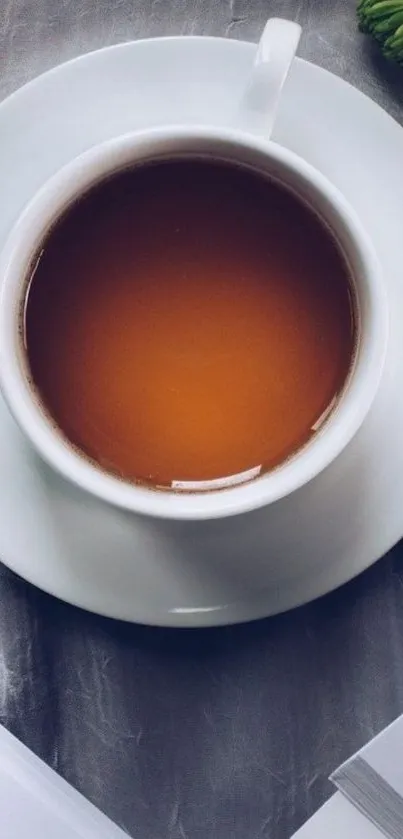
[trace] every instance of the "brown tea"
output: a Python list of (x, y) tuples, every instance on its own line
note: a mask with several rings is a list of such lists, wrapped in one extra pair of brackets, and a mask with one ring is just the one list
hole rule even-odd
[(46, 411), (73, 446), (106, 470), (125, 479), (164, 488), (192, 485), (239, 476), (246, 478), (279, 465), (308, 442), (341, 394), (354, 357), (356, 328), (349, 273), (343, 257), (328, 230), (317, 217), (289, 192), (246, 168), (204, 160), (183, 159), (144, 165), (114, 176), (91, 190), (70, 208), (50, 232), (28, 286), (24, 309), (24, 337), (31, 377)]

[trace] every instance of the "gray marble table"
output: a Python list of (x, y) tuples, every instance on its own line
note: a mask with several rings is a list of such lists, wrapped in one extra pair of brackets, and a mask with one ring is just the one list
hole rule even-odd
[[(337, 592), (295, 612), (243, 627), (202, 631), (173, 631), (124, 625), (76, 610), (38, 591), (2, 567), (0, 571), (0, 721), (136, 839), (286, 839), (331, 794), (328, 772), (403, 710), (403, 548), (398, 547), (365, 574)], [(0, 0), (0, 98), (54, 64), (106, 44), (160, 34), (211, 34), (256, 41), (266, 18), (273, 14), (298, 20), (305, 28), (299, 53), (349, 80), (403, 122), (403, 72), (387, 64), (355, 28), (355, 0)]]

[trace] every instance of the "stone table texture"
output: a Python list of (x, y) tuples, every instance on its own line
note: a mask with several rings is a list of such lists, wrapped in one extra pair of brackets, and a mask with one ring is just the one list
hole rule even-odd
[[(383, 560), (349, 585), (317, 602), (284, 615), (242, 627), (196, 631), (154, 629), (122, 624), (82, 612), (39, 592), (3, 567), (0, 571), (0, 721), (136, 839), (286, 839), (331, 794), (328, 772), (403, 711), (403, 548), (398, 546)], [(398, 120), (403, 121), (403, 72), (384, 61), (369, 40), (357, 33), (354, 0), (0, 0), (0, 98), (58, 62), (105, 45), (142, 37), (175, 34), (209, 34), (256, 41), (266, 19), (272, 15), (295, 19), (305, 27), (299, 54), (343, 77), (373, 98)]]

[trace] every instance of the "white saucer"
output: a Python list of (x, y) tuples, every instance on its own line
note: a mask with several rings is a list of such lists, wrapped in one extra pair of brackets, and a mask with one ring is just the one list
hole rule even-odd
[[(270, 508), (238, 518), (198, 525), (155, 522), (120, 513), (72, 489), (42, 465), (19, 434), (1, 401), (0, 408), (0, 557), (12, 569), (41, 588), (77, 605), (114, 617), (154, 624), (195, 626), (244, 621), (287, 609), (324, 593), (356, 575), (387, 551), (403, 534), (403, 281), (401, 248), (403, 237), (403, 130), (375, 104), (341, 80), (308, 63), (297, 60), (288, 80), (273, 138), (296, 151), (320, 169), (343, 191), (360, 215), (374, 241), (383, 266), (391, 304), (391, 339), (385, 374), (374, 408), (357, 437), (335, 464), (300, 493)], [(93, 143), (125, 131), (166, 122), (229, 123), (232, 119), (254, 59), (254, 45), (212, 38), (175, 38), (131, 43), (92, 53), (49, 72), (19, 91), (0, 106), (0, 181), (2, 185), (0, 245), (25, 202), (56, 168)]]

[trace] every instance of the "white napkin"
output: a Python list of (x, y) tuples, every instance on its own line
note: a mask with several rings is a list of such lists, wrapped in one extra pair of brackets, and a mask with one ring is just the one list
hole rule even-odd
[(128, 839), (127, 835), (66, 782), (24, 746), (4, 728), (0, 726), (0, 831), (1, 839)]
[(339, 791), (294, 835), (293, 839), (339, 839), (385, 839), (403, 839), (403, 715), (380, 734), (333, 773), (331, 779)]

